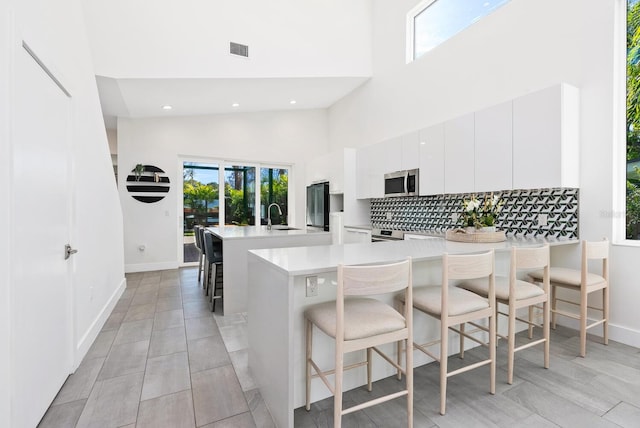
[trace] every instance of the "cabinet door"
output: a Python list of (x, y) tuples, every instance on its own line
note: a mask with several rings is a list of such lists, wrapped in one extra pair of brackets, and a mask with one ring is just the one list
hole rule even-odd
[(419, 131), (416, 131), (403, 136), (402, 139), (402, 148), (401, 169), (405, 170), (412, 169), (420, 168), (420, 135)]
[(420, 131), (420, 139), (419, 152), (420, 164), (419, 191), (421, 196), (440, 194), (444, 194), (444, 124), (442, 123), (426, 128)]
[(344, 150), (339, 150), (328, 154), (328, 163), (327, 167), (329, 172), (329, 179), (330, 187), (329, 192), (333, 194), (340, 194), (344, 193)]
[(524, 188), (572, 187), (579, 187), (579, 89), (566, 84), (560, 84), (513, 100), (513, 187), (517, 189)]
[(475, 113), (475, 185), (473, 189), (477, 192), (481, 192), (512, 189), (512, 102), (510, 101)]
[(561, 125), (560, 94), (559, 87), (556, 86), (518, 98), (513, 101), (513, 167), (514, 171), (513, 186), (516, 189), (553, 187), (559, 185), (561, 176), (561, 160), (560, 156), (561, 144)]
[(375, 144), (358, 149), (357, 154), (357, 182), (356, 195), (358, 199), (375, 198), (384, 196), (384, 159), (383, 146), (380, 144)]
[(446, 122), (445, 123), (445, 193), (460, 193), (473, 192), (475, 187), (474, 182), (475, 177), (474, 168), (474, 114), (471, 113)]
[(351, 228), (345, 227), (344, 229), (343, 240), (344, 244), (359, 243), (371, 243), (371, 231), (369, 230)]

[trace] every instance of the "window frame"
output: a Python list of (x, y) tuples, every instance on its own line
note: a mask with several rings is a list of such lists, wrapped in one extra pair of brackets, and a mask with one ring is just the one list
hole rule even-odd
[(470, 22), (465, 26), (452, 34), (419, 57), (415, 57), (416, 34), (415, 21), (417, 17), (436, 2), (442, 0), (422, 0), (407, 13), (406, 18), (406, 48), (405, 59), (407, 64), (414, 62), (426, 54), (432, 49), (437, 47), (449, 40), (497, 10), (510, 2), (512, 0), (502, 0), (504, 1), (501, 5), (487, 13), (484, 14), (477, 19)]
[(613, 139), (614, 143), (613, 152), (614, 163), (613, 168), (613, 210), (610, 214), (612, 222), (612, 244), (617, 245), (635, 247), (640, 247), (640, 239), (626, 239), (626, 215), (627, 211), (626, 200), (627, 163), (627, 149), (626, 110), (627, 89), (626, 85), (627, 73), (627, 0), (616, 0), (617, 8), (614, 25), (614, 50), (613, 54), (614, 66), (614, 78)]

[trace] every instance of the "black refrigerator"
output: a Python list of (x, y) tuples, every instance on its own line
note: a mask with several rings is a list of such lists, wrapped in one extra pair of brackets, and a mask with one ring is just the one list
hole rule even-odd
[(306, 219), (307, 227), (311, 227), (326, 231), (329, 231), (329, 182), (315, 183), (307, 187), (306, 214)]

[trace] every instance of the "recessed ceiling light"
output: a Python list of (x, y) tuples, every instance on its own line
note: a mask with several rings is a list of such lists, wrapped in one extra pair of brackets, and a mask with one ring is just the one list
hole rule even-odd
[(296, 104), (296, 100), (291, 100), (290, 103), (292, 105)]
[(419, 143), (422, 145), (425, 145), (427, 143), (423, 141)]
[(170, 105), (162, 105), (162, 109), (165, 110), (171, 110), (173, 107)]
[(239, 103), (234, 103), (233, 102), (232, 107), (236, 108), (234, 107), (239, 107)]

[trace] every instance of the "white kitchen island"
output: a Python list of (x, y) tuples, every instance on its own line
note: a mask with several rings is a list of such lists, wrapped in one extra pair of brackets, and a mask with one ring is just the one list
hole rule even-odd
[(275, 226), (269, 231), (266, 226), (222, 226), (206, 228), (223, 241), (223, 275), (224, 315), (248, 311), (247, 298), (248, 283), (247, 258), (248, 250), (255, 249), (324, 245), (330, 244), (332, 238), (329, 232), (313, 230), (291, 228), (287, 226)]
[[(248, 310), (249, 366), (277, 426), (294, 427), (294, 409), (304, 405), (305, 376), (304, 353), (304, 311), (307, 306), (335, 299), (337, 264), (360, 264), (388, 262), (413, 257), (414, 285), (441, 282), (440, 261), (443, 253), (458, 254), (496, 249), (496, 271), (505, 274), (508, 270), (508, 252), (512, 246), (536, 246), (548, 241), (534, 239), (516, 239), (494, 244), (471, 244), (454, 242), (438, 239), (359, 244), (253, 250), (249, 252), (249, 306)], [(334, 348), (333, 340), (318, 333), (314, 338), (314, 359), (322, 369), (333, 368)], [(414, 312), (414, 336), (416, 342), (437, 337), (440, 328), (435, 320)], [(366, 383), (366, 369), (345, 371), (344, 386), (345, 391)], [(377, 380), (394, 374), (392, 367), (379, 358), (374, 358), (373, 377)], [(327, 397), (331, 394), (321, 381), (315, 379), (312, 383), (312, 403)], [(318, 276), (318, 296), (306, 297), (306, 276)], [(415, 353), (415, 366), (431, 362), (426, 357)], [(345, 355), (345, 365), (358, 360), (360, 355)], [(552, 246), (579, 243), (574, 241), (549, 241)], [(457, 341), (451, 341), (450, 354), (457, 352)], [(395, 356), (395, 348), (387, 344), (386, 351)]]

